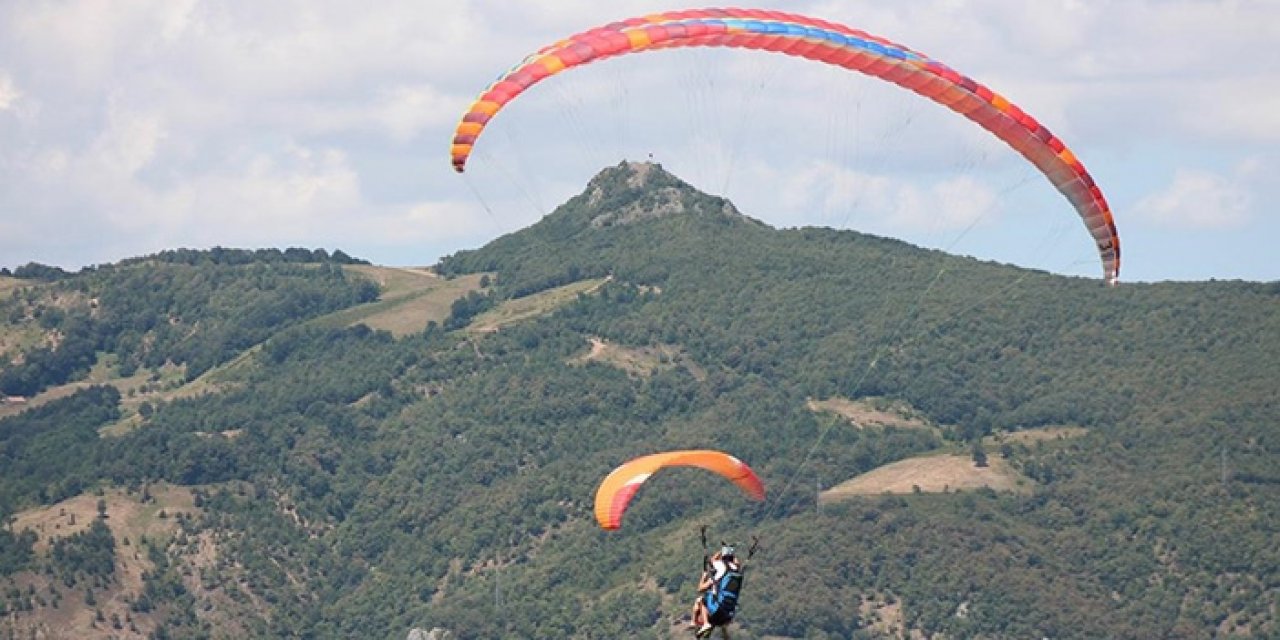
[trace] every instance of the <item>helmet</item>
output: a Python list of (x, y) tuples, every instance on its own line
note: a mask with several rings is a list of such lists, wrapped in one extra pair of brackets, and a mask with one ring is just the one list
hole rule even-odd
[(733, 546), (727, 545), (723, 545), (720, 551), (720, 557), (735, 557), (735, 550)]

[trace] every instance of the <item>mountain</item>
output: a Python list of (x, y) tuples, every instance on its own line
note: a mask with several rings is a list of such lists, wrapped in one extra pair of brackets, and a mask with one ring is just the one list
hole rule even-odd
[[(1125, 638), (1275, 635), (1280, 569), (1275, 381), (1280, 375), (1280, 285), (1242, 282), (1125, 284), (1118, 287), (928, 251), (894, 240), (830, 229), (773, 229), (649, 163), (623, 163), (600, 172), (584, 191), (532, 226), (441, 260), (430, 274), (330, 261), (295, 263), (241, 253), (235, 261), (196, 251), (180, 262), (153, 256), (66, 275), (32, 267), (1, 281), (0, 380), (34, 380), (32, 397), (0, 408), (0, 501), (10, 523), (0, 538), (4, 634), (101, 637), (402, 637), (428, 629), (454, 638), (680, 637), (702, 554), (700, 525), (716, 540), (761, 543), (750, 563), (736, 637), (988, 637)], [(746, 502), (729, 483), (689, 468), (659, 472), (638, 492), (619, 532), (600, 531), (591, 514), (594, 488), (610, 469), (636, 455), (674, 448), (722, 449), (748, 462), (766, 482), (767, 502)]]

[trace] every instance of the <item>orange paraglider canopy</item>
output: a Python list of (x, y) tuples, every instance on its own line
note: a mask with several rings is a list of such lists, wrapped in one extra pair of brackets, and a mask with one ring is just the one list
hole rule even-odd
[(622, 517), (629, 503), (644, 482), (654, 473), (663, 468), (680, 466), (701, 468), (718, 474), (730, 480), (752, 499), (760, 501), (766, 496), (762, 482), (750, 467), (732, 455), (714, 450), (681, 450), (643, 456), (627, 462), (612, 471), (603, 481), (597, 491), (595, 499), (595, 516), (601, 527), (611, 530), (620, 528)]

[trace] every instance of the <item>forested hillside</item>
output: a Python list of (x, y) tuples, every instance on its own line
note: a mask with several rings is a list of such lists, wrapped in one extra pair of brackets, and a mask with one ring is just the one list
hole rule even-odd
[(32, 281), (51, 280), (46, 286), (21, 288), (0, 303), (0, 311), (10, 324), (41, 331), (46, 343), (19, 350), (0, 374), (0, 393), (25, 396), (83, 377), (102, 353), (118, 357), (121, 376), (129, 376), (140, 367), (157, 367), (167, 362), (184, 367), (188, 381), (267, 338), (273, 332), (302, 320), (375, 298), (378, 290), (368, 281), (350, 281), (338, 265), (352, 261), (340, 252), (334, 257), (302, 250), (256, 252), (216, 249), (208, 252), (181, 250), (86, 270), (72, 278), (59, 269), (28, 265), (13, 272)]
[[(702, 555), (697, 529), (706, 524), (715, 540), (762, 541), (749, 569), (736, 638), (965, 637), (1029, 638), (1276, 637), (1280, 618), (1280, 457), (1280, 284), (1232, 282), (1125, 284), (1115, 286), (956, 257), (850, 231), (769, 228), (652, 165), (624, 163), (601, 172), (582, 193), (533, 226), (436, 264), (442, 276), (484, 273), (482, 288), (456, 300), (451, 317), (407, 336), (308, 319), (375, 299), (378, 286), (343, 269), (345, 253), (303, 263), (254, 257), (230, 262), (197, 252), (182, 261), (150, 258), (70, 274), (29, 269), (3, 296), (0, 391), (46, 399), (0, 420), (0, 504), (11, 523), (0, 535), (0, 637), (26, 637), (34, 631), (97, 637), (405, 637), (413, 628), (447, 630), (456, 638), (680, 638)], [(891, 462), (943, 451), (1000, 456), (1032, 482), (1026, 491), (918, 492), (815, 505), (815, 491)], [(673, 448), (719, 448), (747, 461), (765, 480), (768, 501), (753, 504), (711, 474), (681, 468), (657, 475), (639, 492), (618, 532), (602, 532), (590, 514), (595, 486), (611, 468), (633, 456)], [(831, 398), (885, 400), (909, 406), (934, 428), (859, 428), (808, 403)], [(600, 282), (559, 307), (482, 332), (469, 325), (486, 312), (588, 279)], [(180, 368), (177, 390), (216, 377), (196, 392), (159, 395), (135, 410), (115, 379)], [(1061, 425), (1084, 428), (1082, 437), (982, 450), (983, 436)], [(584, 357), (604, 342), (646, 361), (643, 367)], [(77, 497), (99, 506), (80, 519), (68, 516)], [(129, 429), (117, 429), (123, 407), (137, 414)]]

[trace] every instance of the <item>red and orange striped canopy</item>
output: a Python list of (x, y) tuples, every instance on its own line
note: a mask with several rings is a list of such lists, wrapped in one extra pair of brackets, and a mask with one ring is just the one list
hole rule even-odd
[(881, 37), (824, 20), (777, 11), (723, 8), (686, 10), (658, 13), (612, 23), (574, 35), (534, 52), (488, 87), (464, 114), (454, 133), (451, 151), (453, 168), (462, 173), (473, 147), (487, 124), (504, 106), (534, 84), (565, 69), (614, 56), (677, 47), (733, 47), (764, 50), (809, 59), (853, 70), (899, 85), (951, 109), (991, 132), (1034, 164), (1076, 209), (1096, 244), (1108, 284), (1117, 281), (1120, 263), (1119, 239), (1112, 213), (1102, 192), (1073, 152), (1048, 128), (995, 91), (929, 57)]

